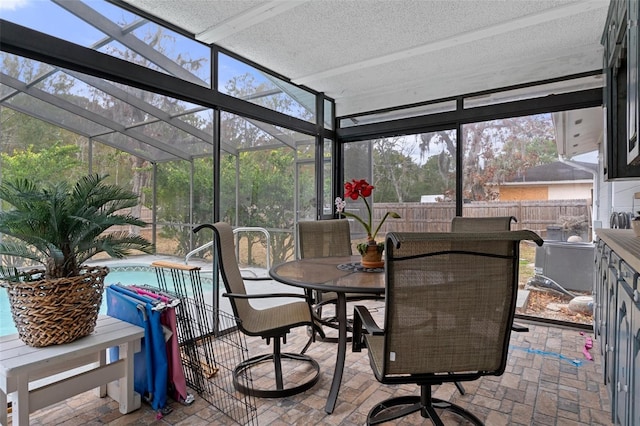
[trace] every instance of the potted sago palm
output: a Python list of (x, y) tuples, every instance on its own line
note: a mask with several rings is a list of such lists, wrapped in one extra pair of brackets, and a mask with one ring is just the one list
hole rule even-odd
[[(89, 175), (81, 177), (75, 184), (62, 183), (40, 185), (27, 179), (0, 184), (0, 200), (3, 209), (0, 213), (0, 255), (6, 258), (0, 268), (0, 285), (6, 288), (10, 303), (12, 316), (21, 340), (30, 346), (38, 347), (67, 343), (92, 333), (95, 326), (102, 298), (105, 277), (109, 271), (107, 267), (85, 265), (86, 261), (102, 252), (114, 258), (122, 258), (135, 250), (149, 254), (154, 252), (154, 246), (143, 237), (124, 230), (105, 232), (114, 226), (146, 226), (144, 221), (122, 212), (138, 204), (138, 196), (125, 188), (104, 182), (107, 176)], [(20, 259), (33, 261), (37, 266), (30, 270), (17, 266)]]

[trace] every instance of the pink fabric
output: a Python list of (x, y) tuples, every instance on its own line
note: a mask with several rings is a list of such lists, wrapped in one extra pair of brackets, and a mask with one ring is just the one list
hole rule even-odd
[(161, 317), (161, 323), (169, 328), (172, 333), (170, 339), (166, 342), (168, 361), (168, 371), (170, 379), (173, 383), (175, 395), (172, 396), (178, 401), (185, 401), (188, 395), (186, 381), (182, 364), (179, 344), (177, 336), (177, 324), (175, 308), (171, 307), (164, 310)]
[[(593, 358), (589, 351), (593, 346), (593, 341), (591, 337), (587, 336), (585, 340), (585, 343), (582, 351), (584, 355), (587, 360), (593, 361)], [(580, 331), (580, 335), (584, 335), (584, 333)]]
[[(162, 311), (160, 321), (162, 325), (168, 328), (171, 332), (171, 336), (166, 342), (168, 365), (168, 374), (170, 382), (173, 386), (174, 395), (170, 395), (176, 400), (182, 402), (186, 400), (188, 395), (186, 381), (182, 364), (179, 343), (177, 337), (177, 321), (174, 307), (168, 307)], [(158, 294), (148, 289), (132, 286), (130, 287), (140, 294), (152, 297), (165, 303), (172, 301), (166, 295)]]

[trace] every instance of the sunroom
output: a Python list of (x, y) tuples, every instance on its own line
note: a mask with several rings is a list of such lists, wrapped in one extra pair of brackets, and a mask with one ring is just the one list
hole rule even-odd
[[(295, 224), (301, 221), (337, 218), (335, 198), (344, 194), (343, 183), (352, 179), (366, 179), (374, 185), (373, 214), (378, 220), (391, 208), (401, 217), (387, 220), (380, 232), (401, 231), (448, 232), (455, 216), (515, 216), (514, 229), (530, 229), (565, 250), (569, 236), (581, 238), (579, 257), (595, 256), (594, 229), (611, 227), (612, 213), (632, 211), (639, 177), (610, 181), (605, 174), (603, 34), (610, 2), (394, 2), (298, 1), (248, 2), (56, 1), (1, 6), (0, 47), (2, 58), (0, 109), (2, 121), (1, 179), (67, 180), (88, 173), (108, 174), (111, 181), (132, 187), (142, 201), (134, 213), (150, 224), (141, 232), (155, 243), (159, 255), (211, 261), (210, 234), (191, 232), (199, 224), (224, 221), (244, 231), (238, 234), (239, 260), (245, 266), (265, 269), (296, 257)], [(520, 277), (523, 301), (517, 317), (558, 333), (592, 333), (593, 316), (570, 310), (567, 299), (534, 285), (543, 252), (523, 243)], [(567, 273), (554, 281), (575, 296), (590, 295), (594, 286)], [(542, 164), (571, 170), (570, 176), (526, 181), (527, 171)], [(350, 235), (354, 243), (366, 238), (365, 230), (353, 222)], [(557, 418), (579, 423), (586, 419), (565, 409)], [(342, 424), (363, 423), (355, 411), (343, 415)], [(353, 213), (367, 211), (363, 203), (349, 203)], [(257, 421), (268, 424), (274, 420), (265, 413)], [(484, 420), (495, 419), (490, 409)], [(561, 268), (574, 260), (561, 260)]]

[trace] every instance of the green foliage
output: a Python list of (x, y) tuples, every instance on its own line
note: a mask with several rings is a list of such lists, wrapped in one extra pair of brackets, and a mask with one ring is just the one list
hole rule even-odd
[[(287, 148), (282, 148), (263, 151), (249, 151), (240, 153), (240, 181), (237, 217), (238, 223), (244, 226), (251, 226), (264, 227), (270, 229), (293, 229), (295, 216), (293, 208), (294, 202), (294, 183), (295, 159), (292, 151)], [(273, 262), (283, 261), (293, 250), (293, 241), (289, 233), (272, 233), (271, 237), (272, 253)], [(222, 188), (223, 193), (233, 189), (236, 185)]]
[(83, 167), (82, 163), (78, 158), (79, 148), (75, 145), (64, 145), (60, 143), (56, 143), (51, 146), (38, 151), (34, 151), (34, 146), (29, 146), (22, 150), (15, 150), (12, 154), (4, 153), (0, 153), (0, 161), (2, 165), (3, 180), (7, 180), (12, 181), (27, 178), (36, 183), (47, 182), (59, 182), (68, 179), (70, 175), (71, 177), (80, 175), (80, 171)]
[[(269, 229), (293, 229), (295, 215), (293, 210), (294, 200), (294, 182), (295, 160), (293, 152), (286, 147), (261, 151), (249, 151), (241, 152), (238, 157), (227, 155), (221, 158), (221, 220), (239, 226), (263, 227)], [(283, 261), (294, 252), (293, 241), (289, 232), (271, 232), (271, 257), (273, 262)], [(250, 249), (252, 244), (263, 244), (262, 239), (256, 238), (249, 241)], [(239, 173), (239, 178), (236, 182), (236, 173)]]
[(138, 197), (132, 192), (115, 185), (110, 185), (103, 182), (107, 176), (89, 175), (81, 177), (72, 187), (65, 182), (42, 185), (27, 179), (22, 179), (0, 185), (0, 199), (14, 207), (10, 210), (0, 212), (0, 233), (12, 238), (5, 238), (0, 245), (0, 254), (29, 259), (43, 264), (45, 268), (45, 278), (60, 278), (78, 275), (83, 262), (97, 254), (103, 252), (114, 258), (122, 258), (133, 250), (139, 250), (146, 253), (153, 253), (153, 246), (143, 237), (123, 231), (104, 233), (113, 226), (146, 226), (144, 222), (132, 216), (117, 212), (137, 205)]
[(194, 160), (193, 167), (193, 204), (192, 219), (190, 215), (190, 205), (189, 194), (191, 170), (191, 163), (184, 161), (180, 161), (164, 163), (158, 166), (157, 181), (157, 187), (158, 219), (163, 222), (169, 223), (161, 228), (160, 235), (178, 243), (174, 254), (184, 255), (191, 250), (191, 239), (193, 238), (194, 246), (198, 247), (210, 241), (210, 236), (206, 236), (205, 233), (193, 234), (190, 227), (178, 224), (188, 224), (192, 221), (197, 224), (213, 222), (213, 159), (209, 157)]
[[(363, 255), (368, 252), (369, 243), (367, 242), (361, 242), (356, 245), (356, 247), (358, 251), (361, 255)], [(376, 243), (376, 248), (379, 254), (383, 252), (385, 247), (385, 243), (383, 242), (378, 242), (380, 243)]]

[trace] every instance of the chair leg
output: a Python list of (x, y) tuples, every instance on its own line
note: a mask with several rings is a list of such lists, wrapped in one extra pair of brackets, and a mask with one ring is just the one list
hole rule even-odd
[(425, 418), (429, 418), (435, 426), (445, 426), (435, 409), (450, 411), (467, 420), (477, 426), (482, 426), (484, 425), (480, 419), (469, 411), (453, 403), (432, 397), (431, 390), (431, 385), (421, 385), (421, 392), (420, 396), (407, 396), (392, 398), (376, 404), (370, 411), (367, 418), (367, 425), (375, 425), (402, 417), (417, 411), (421, 411), (421, 416)]
[(309, 335), (309, 339), (300, 353), (304, 355), (309, 348), (311, 344), (317, 340), (322, 341), (326, 338), (326, 336), (321, 326), (317, 325), (312, 326), (308, 326), (307, 331)]
[[(233, 372), (233, 383), (236, 390), (245, 394), (263, 398), (279, 398), (294, 395), (305, 391), (311, 388), (318, 382), (320, 375), (320, 368), (318, 363), (312, 358), (306, 355), (291, 353), (281, 353), (281, 338), (274, 338), (273, 353), (261, 355), (248, 359), (236, 366)], [(309, 374), (313, 376), (304, 382), (291, 387), (287, 387), (284, 381), (282, 371), (282, 360), (287, 360), (308, 363), (312, 371)], [(258, 389), (253, 387), (252, 375), (251, 369), (259, 364), (267, 362), (273, 363), (275, 375), (275, 388), (267, 389)]]
[[(386, 400), (375, 405), (370, 411), (367, 418), (367, 425), (374, 425), (390, 421), (407, 415), (422, 409), (422, 405), (419, 396), (403, 396)], [(404, 408), (395, 408), (399, 406), (407, 406)], [(389, 409), (394, 408), (393, 410)]]
[[(431, 419), (435, 426), (444, 426), (444, 424), (438, 415), (435, 410), (436, 407), (433, 405), (434, 401), (438, 402), (441, 400), (434, 399), (432, 396), (430, 386), (428, 391), (423, 391), (423, 387), (421, 387), (421, 392), (420, 399), (423, 409), (421, 413), (422, 417)], [(444, 407), (437, 407), (442, 408)]]
[(276, 389), (281, 391), (284, 387), (283, 385), (282, 372), (282, 359), (280, 351), (281, 350), (280, 339), (274, 339), (273, 356), (273, 360), (275, 369)]

